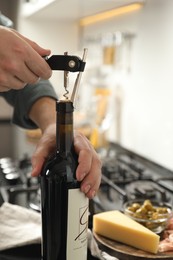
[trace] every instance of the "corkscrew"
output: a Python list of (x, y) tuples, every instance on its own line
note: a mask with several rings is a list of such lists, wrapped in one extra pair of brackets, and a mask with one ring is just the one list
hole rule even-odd
[(86, 61), (87, 51), (86, 47), (84, 50), (82, 59), (76, 56), (72, 56), (65, 52), (64, 55), (53, 55), (50, 57), (44, 57), (47, 62), (52, 70), (60, 70), (64, 71), (64, 87), (65, 91), (64, 95), (63, 95), (65, 99), (69, 99), (68, 97), (69, 93), (68, 89), (69, 83), (69, 72), (78, 72), (74, 85), (70, 99), (73, 103), (74, 104), (75, 103), (75, 99), (77, 95), (78, 90), (80, 83), (83, 70), (84, 72)]
[[(68, 99), (68, 95), (69, 93), (68, 89), (69, 85), (69, 71), (66, 71), (65, 69), (64, 74), (64, 86), (65, 92), (63, 96), (65, 99)], [(65, 52), (64, 55), (68, 55), (68, 52)]]

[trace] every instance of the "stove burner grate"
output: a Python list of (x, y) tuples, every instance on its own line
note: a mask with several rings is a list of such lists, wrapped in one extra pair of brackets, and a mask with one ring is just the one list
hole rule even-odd
[(149, 180), (151, 181), (139, 180), (141, 181), (138, 181), (128, 184), (125, 189), (126, 189), (129, 198), (130, 197), (132, 199), (136, 198), (153, 199), (161, 201), (167, 202), (171, 199), (169, 198), (168, 197), (166, 191), (158, 184), (153, 181)]
[(140, 174), (137, 172), (131, 169), (126, 165), (118, 161), (115, 164), (115, 159), (114, 161), (110, 160), (112, 161), (107, 161), (104, 165), (103, 163), (102, 171), (105, 176), (106, 176), (116, 184), (126, 184), (137, 180), (140, 178)]

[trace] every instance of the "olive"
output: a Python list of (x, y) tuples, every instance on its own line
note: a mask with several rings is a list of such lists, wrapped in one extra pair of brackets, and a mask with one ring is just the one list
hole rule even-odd
[(163, 208), (159, 207), (158, 206), (157, 211), (159, 214), (167, 214), (168, 212), (167, 208)]
[(132, 206), (135, 211), (141, 207), (141, 204), (137, 203), (133, 203)]
[(145, 200), (143, 204), (146, 209), (148, 210), (152, 210), (153, 208), (153, 206), (150, 200)]

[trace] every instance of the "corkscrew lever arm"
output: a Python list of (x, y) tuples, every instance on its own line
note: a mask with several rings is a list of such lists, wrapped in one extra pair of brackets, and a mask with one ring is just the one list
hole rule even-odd
[[(75, 81), (75, 82), (72, 93), (71, 97), (71, 101), (72, 101), (74, 105), (75, 103), (75, 99), (77, 95), (78, 89), (80, 84), (82, 73), (82, 71), (79, 71), (79, 72)], [(84, 62), (85, 64), (86, 60), (88, 49), (84, 48), (83, 56), (82, 61), (83, 62)]]

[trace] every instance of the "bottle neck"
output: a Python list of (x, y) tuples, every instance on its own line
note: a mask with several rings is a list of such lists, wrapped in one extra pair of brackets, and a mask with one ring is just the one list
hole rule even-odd
[(63, 101), (57, 101), (57, 107), (56, 105), (57, 115), (57, 124), (56, 135), (57, 149), (57, 153), (63, 157), (67, 157), (70, 152), (71, 152), (73, 145), (73, 113), (74, 109), (73, 104), (71, 101), (67, 100)]

